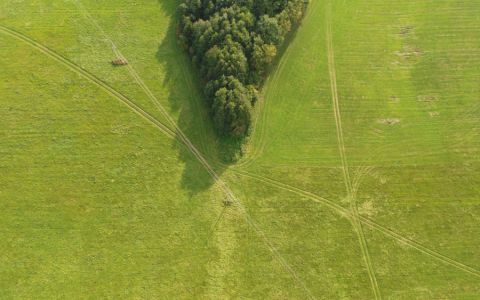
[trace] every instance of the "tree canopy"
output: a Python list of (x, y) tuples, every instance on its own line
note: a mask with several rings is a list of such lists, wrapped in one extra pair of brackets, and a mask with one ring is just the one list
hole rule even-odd
[(248, 134), (252, 118), (252, 108), (257, 100), (258, 89), (266, 75), (268, 67), (273, 61), (281, 45), (292, 28), (302, 18), (305, 7), (305, 0), (184, 0), (179, 9), (180, 13), (179, 37), (182, 44), (199, 70), (201, 76), (205, 81), (205, 92), (216, 129), (222, 135), (237, 138), (243, 138)]

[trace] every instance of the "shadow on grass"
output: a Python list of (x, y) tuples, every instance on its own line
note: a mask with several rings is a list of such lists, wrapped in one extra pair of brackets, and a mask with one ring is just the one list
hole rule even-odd
[[(179, 115), (177, 124), (180, 129), (191, 141), (214, 168), (219, 176), (241, 157), (242, 149), (249, 140), (238, 140), (219, 137), (214, 131), (213, 125), (209, 114), (206, 100), (203, 93), (203, 88), (196, 68), (192, 65), (188, 56), (178, 43), (177, 37), (178, 17), (177, 8), (181, 1), (175, 0), (158, 0), (162, 9), (171, 19), (167, 34), (159, 46), (156, 56), (158, 62), (164, 67), (166, 74), (163, 84), (169, 89), (168, 99), (173, 112)], [(193, 155), (189, 149), (181, 146), (180, 157), (186, 165), (182, 182), (182, 186), (194, 194), (206, 189), (213, 183), (212, 179)], [(300, 21), (292, 30), (283, 43), (275, 60), (269, 68), (268, 75), (272, 74), (277, 68), (284, 53), (294, 38), (301, 23)], [(266, 77), (262, 83), (262, 88), (265, 81)], [(200, 173), (202, 178), (198, 178)], [(208, 177), (208, 180), (202, 177)]]
[[(177, 126), (201, 153), (219, 176), (233, 163), (241, 148), (241, 143), (218, 137), (214, 131), (213, 125), (208, 112), (208, 108), (202, 91), (201, 82), (197, 76), (197, 72), (191, 64), (187, 55), (177, 42), (177, 31), (178, 19), (177, 8), (180, 1), (168, 0), (159, 0), (163, 12), (171, 18), (167, 34), (160, 44), (156, 56), (157, 62), (164, 67), (166, 76), (162, 84), (169, 90), (168, 100), (172, 111), (178, 117)], [(215, 182), (188, 147), (179, 146), (180, 159), (186, 164), (182, 179), (182, 187), (189, 191), (191, 196), (209, 188)]]

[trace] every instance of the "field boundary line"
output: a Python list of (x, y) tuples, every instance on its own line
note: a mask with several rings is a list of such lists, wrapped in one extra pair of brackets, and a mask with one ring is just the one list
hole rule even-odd
[[(154, 103), (161, 113), (175, 130), (176, 133), (179, 138), (196, 158), (223, 191), (227, 197), (238, 206), (243, 214), (246, 221), (261, 238), (277, 260), (292, 277), (297, 284), (305, 291), (309, 298), (316, 299), (306, 285), (287, 262), (285, 259), (272, 244), (263, 231), (255, 222), (242, 203), (235, 195), (222, 178), (217, 174), (213, 168), (200, 152), (193, 144), (179, 127), (159, 101), (144, 82), (132, 66), (128, 63), (127, 67), (131, 75), (137, 83)], [(102, 28), (83, 6), (79, 0), (77, 0), (78, 6), (102, 33), (107, 40), (111, 43), (114, 52), (120, 57), (125, 58), (120, 51)]]
[[(407, 238), (400, 234), (368, 218), (359, 215), (359, 221), (370, 228), (378, 231), (391, 238), (420, 252), (445, 264), (451, 266), (480, 278), (480, 270), (478, 270), (446, 256), (421, 244), (414, 240)], [(232, 170), (233, 173), (244, 177), (250, 178), (257, 181), (265, 183), (283, 190), (289, 191), (298, 195), (303, 196), (315, 202), (320, 203), (338, 212), (343, 217), (352, 218), (352, 213), (350, 210), (343, 207), (330, 200), (308, 191), (292, 186), (276, 180), (259, 175), (237, 170)]]
[(79, 66), (65, 58), (51, 49), (16, 31), (0, 25), (0, 29), (3, 33), (23, 42), (55, 60), (69, 69), (78, 75), (86, 79), (98, 87), (99, 87), (128, 107), (132, 111), (154, 125), (166, 135), (171, 138), (176, 139), (174, 132), (169, 128), (144, 110), (128, 98), (113, 88), (93, 74), (85, 70)]
[(327, 8), (326, 25), (326, 37), (328, 60), (328, 65), (333, 106), (335, 118), (337, 139), (340, 156), (342, 164), (343, 174), (347, 192), (347, 196), (350, 203), (350, 208), (352, 212), (352, 224), (355, 228), (358, 235), (360, 246), (362, 250), (363, 256), (371, 283), (375, 299), (381, 299), (380, 291), (369, 252), (367, 242), (363, 230), (361, 222), (359, 222), (359, 215), (351, 179), (346, 152), (343, 134), (341, 115), (339, 104), (338, 95), (336, 76), (336, 72), (331, 24), (331, 3), (329, 3)]

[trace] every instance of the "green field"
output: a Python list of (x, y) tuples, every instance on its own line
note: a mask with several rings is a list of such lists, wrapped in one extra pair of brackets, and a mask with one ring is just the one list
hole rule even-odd
[[(3, 0), (0, 6), (0, 299), (478, 299), (480, 295), (480, 4), (477, 0), (363, 1), (311, 0), (303, 22), (281, 54), (266, 83), (255, 112), (255, 124), (243, 158), (235, 164), (223, 162), (224, 143), (215, 135), (194, 70), (176, 40), (176, 10), (179, 0), (30, 1)], [(120, 55), (128, 59), (130, 65), (116, 68), (109, 62)]]

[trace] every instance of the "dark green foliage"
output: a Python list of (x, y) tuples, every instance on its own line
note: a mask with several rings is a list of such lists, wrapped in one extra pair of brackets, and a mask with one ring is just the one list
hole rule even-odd
[(184, 0), (179, 9), (180, 13), (180, 41), (187, 50), (192, 60), (199, 68), (201, 77), (205, 80), (205, 93), (209, 102), (215, 126), (220, 134), (235, 138), (242, 138), (248, 134), (252, 117), (252, 108), (257, 99), (257, 91), (265, 76), (267, 68), (273, 61), (277, 53), (277, 49), (283, 42), (286, 36), (291, 30), (293, 25), (301, 19), (305, 6), (305, 0)]

